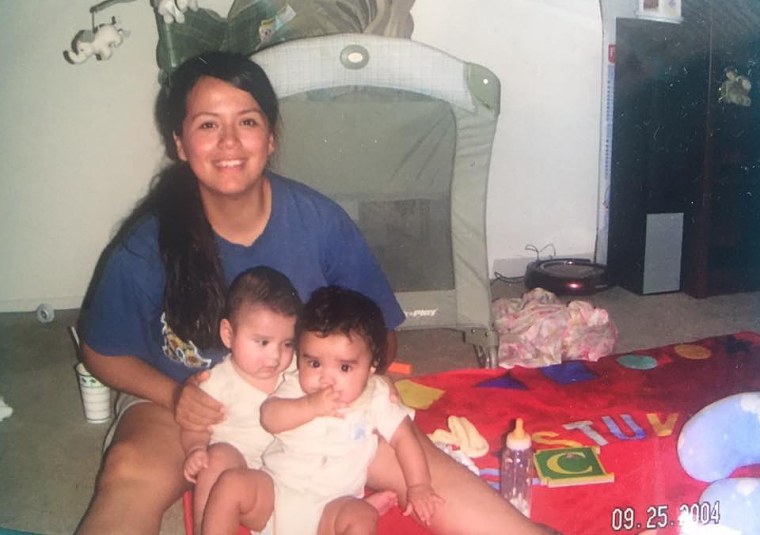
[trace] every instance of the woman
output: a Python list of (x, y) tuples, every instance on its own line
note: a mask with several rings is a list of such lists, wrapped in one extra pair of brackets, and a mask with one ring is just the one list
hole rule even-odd
[[(224, 417), (224, 407), (197, 387), (206, 369), (222, 357), (217, 331), (227, 284), (242, 270), (262, 263), (287, 274), (305, 301), (315, 288), (334, 283), (362, 292), (379, 303), (389, 327), (390, 357), (396, 356), (394, 331), (404, 317), (388, 283), (355, 225), (336, 204), (307, 187), (264, 170), (276, 146), (278, 103), (271, 84), (259, 66), (240, 55), (212, 51), (187, 61), (164, 84), (157, 100), (156, 117), (172, 164), (163, 171), (147, 196), (123, 225), (94, 284), (84, 320), (83, 360), (94, 375), (122, 393), (117, 403), (117, 418), (97, 481), (93, 499), (77, 531), (84, 534), (120, 533), (157, 534), (163, 514), (187, 488), (182, 473), (183, 454), (179, 429), (204, 430)], [(435, 490), (447, 501), (431, 527), (435, 533), (538, 533), (542, 532), (475, 477), (424, 439)], [(370, 469), (368, 482), (373, 488), (393, 490), (404, 498), (403, 476), (391, 448), (383, 443)]]

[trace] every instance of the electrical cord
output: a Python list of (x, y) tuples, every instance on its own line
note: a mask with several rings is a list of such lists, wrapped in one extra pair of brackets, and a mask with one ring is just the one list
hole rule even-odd
[[(548, 249), (551, 248), (552, 254), (547, 258), (553, 258), (556, 254), (556, 249), (553, 243), (550, 243), (539, 249), (534, 245), (529, 243), (525, 246), (525, 250), (534, 252), (536, 255), (536, 261), (541, 260), (541, 254)], [(525, 278), (524, 275), (509, 277), (495, 271), (494, 274), (494, 279), (492, 283), (497, 281), (509, 284), (515, 284), (523, 282)]]
[(509, 284), (516, 284), (521, 282), (524, 280), (524, 276), (520, 276), (508, 277), (498, 272), (494, 272), (494, 280), (492, 283), (497, 281)]
[(529, 243), (525, 246), (525, 250), (531, 251), (536, 254), (536, 260), (541, 260), (541, 255), (546, 249), (551, 248), (552, 254), (547, 258), (552, 258), (556, 256), (556, 249), (553, 243), (549, 243), (539, 250), (535, 245)]

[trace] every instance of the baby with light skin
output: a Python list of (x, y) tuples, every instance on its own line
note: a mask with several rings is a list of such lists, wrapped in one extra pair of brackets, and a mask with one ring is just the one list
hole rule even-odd
[(220, 339), (229, 351), (228, 356), (210, 371), (199, 387), (226, 405), (226, 419), (207, 431), (182, 431), (181, 438), (186, 454), (183, 473), (186, 479), (195, 484), (193, 499), (194, 533), (200, 533), (202, 520), (210, 510), (207, 504), (209, 493), (225, 471), (236, 468), (258, 469), (262, 466), (261, 456), (274, 438), (261, 426), (259, 414), (260, 406), (282, 381), (284, 372), (292, 366), (295, 342), (295, 324), (302, 305), (297, 291), (285, 275), (271, 268), (260, 266), (242, 272), (232, 283), (228, 292), (224, 317), (220, 323)]

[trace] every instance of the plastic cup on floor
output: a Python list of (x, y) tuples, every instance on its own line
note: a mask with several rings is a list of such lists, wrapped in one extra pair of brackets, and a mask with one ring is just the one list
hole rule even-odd
[(79, 362), (75, 368), (79, 385), (86, 420), (91, 423), (102, 423), (110, 420), (112, 413), (110, 388), (103, 384), (91, 374), (86, 368), (83, 363)]

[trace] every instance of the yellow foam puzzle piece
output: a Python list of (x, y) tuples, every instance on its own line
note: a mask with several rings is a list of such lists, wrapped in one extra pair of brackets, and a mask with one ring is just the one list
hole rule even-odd
[(426, 386), (407, 379), (403, 379), (395, 383), (396, 388), (404, 404), (411, 408), (418, 409), (427, 409), (446, 392), (440, 389)]

